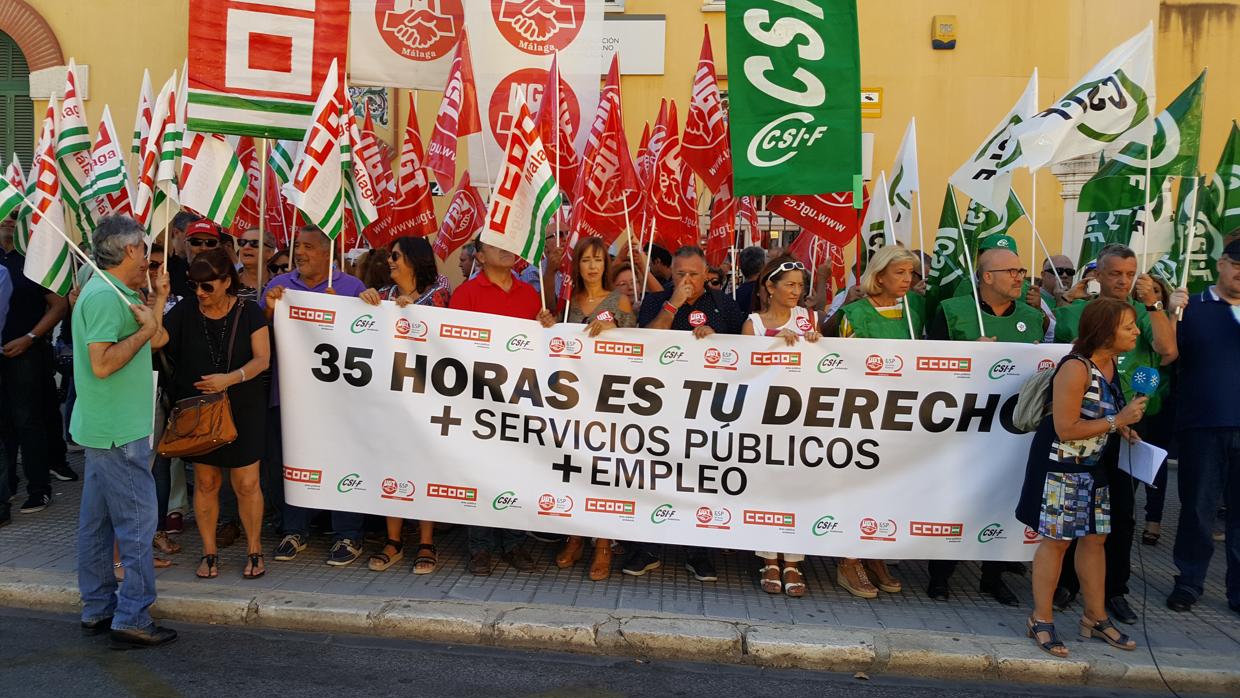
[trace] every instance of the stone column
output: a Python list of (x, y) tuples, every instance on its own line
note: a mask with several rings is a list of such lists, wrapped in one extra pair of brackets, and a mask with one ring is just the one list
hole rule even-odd
[(1074, 261), (1079, 252), (1088, 213), (1079, 213), (1077, 209), (1080, 192), (1083, 186), (1098, 170), (1098, 154), (1092, 154), (1067, 160), (1051, 166), (1051, 172), (1059, 179), (1061, 186), (1060, 195), (1064, 202), (1062, 240), (1062, 253)]

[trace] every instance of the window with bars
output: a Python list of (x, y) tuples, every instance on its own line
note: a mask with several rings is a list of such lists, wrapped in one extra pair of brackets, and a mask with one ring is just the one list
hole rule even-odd
[(14, 40), (5, 33), (0, 32), (0, 162), (6, 167), (15, 153), (25, 167), (29, 167), (34, 145), (34, 122), (33, 105), (29, 93), (29, 69), (24, 55)]

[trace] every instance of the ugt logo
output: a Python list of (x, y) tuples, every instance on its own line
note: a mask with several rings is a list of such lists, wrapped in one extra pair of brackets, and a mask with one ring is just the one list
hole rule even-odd
[(461, 0), (378, 0), (375, 5), (374, 19), (380, 35), (391, 49), (403, 57), (417, 61), (432, 61), (446, 56), (454, 47), (464, 21)]
[(506, 40), (521, 51), (536, 55), (546, 55), (567, 47), (579, 34), (585, 15), (585, 0), (492, 0), (490, 4), (497, 28)]

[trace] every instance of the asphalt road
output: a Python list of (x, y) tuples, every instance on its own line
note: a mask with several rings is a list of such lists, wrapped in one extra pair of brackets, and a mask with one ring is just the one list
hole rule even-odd
[(1003, 684), (962, 684), (877, 677), (865, 681), (845, 674), (774, 670), (742, 666), (641, 661), (633, 659), (434, 644), (356, 636), (266, 631), (169, 623), (181, 632), (178, 641), (162, 648), (132, 651), (111, 651), (107, 637), (82, 638), (75, 617), (37, 613), (18, 609), (0, 609), (0, 695), (41, 696), (210, 696), (232, 695), (300, 696), (488, 696), (592, 697), (731, 696), (829, 696), (911, 698), (926, 696), (985, 697), (1066, 695), (1081, 696), (1139, 696), (1129, 691), (1086, 691), (1074, 686), (1065, 692), (1046, 687)]

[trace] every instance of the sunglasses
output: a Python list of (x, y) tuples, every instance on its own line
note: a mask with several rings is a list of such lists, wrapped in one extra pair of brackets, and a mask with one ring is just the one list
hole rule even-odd
[(199, 282), (192, 280), (188, 280), (187, 284), (192, 293), (201, 289), (204, 293), (209, 294), (213, 293), (216, 289), (216, 283), (220, 280)]
[(806, 270), (805, 266), (800, 261), (792, 261), (783, 263), (773, 270), (765, 279), (769, 281), (773, 277), (784, 272), (797, 270), (802, 271)]
[[(1058, 276), (1065, 276), (1070, 277), (1075, 275), (1076, 271), (1073, 267), (1055, 267), (1053, 270)], [(1045, 269), (1043, 273), (1049, 272), (1053, 269)]]
[(149, 270), (153, 271), (157, 270), (163, 266), (163, 262), (155, 261), (148, 261), (147, 266)]
[(269, 264), (267, 268), (269, 272), (275, 274), (287, 272), (290, 270), (290, 265), (287, 263), (283, 264)]
[(199, 247), (214, 248), (220, 244), (219, 239), (213, 238), (191, 237), (187, 241), (188, 244), (193, 247)]
[(254, 240), (238, 239), (235, 244), (240, 248), (251, 247), (257, 248), (259, 245), (259, 240), (255, 239)]

